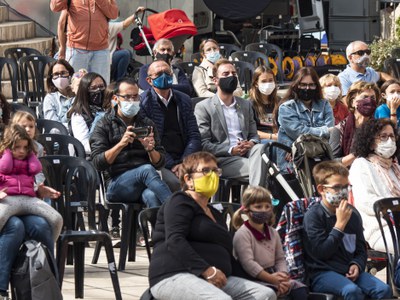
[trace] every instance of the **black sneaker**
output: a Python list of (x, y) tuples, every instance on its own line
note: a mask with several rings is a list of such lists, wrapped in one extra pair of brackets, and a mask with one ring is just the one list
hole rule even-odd
[(114, 226), (110, 232), (111, 237), (114, 239), (119, 239), (121, 238), (120, 234), (120, 230), (119, 226), (115, 226), (115, 228)]

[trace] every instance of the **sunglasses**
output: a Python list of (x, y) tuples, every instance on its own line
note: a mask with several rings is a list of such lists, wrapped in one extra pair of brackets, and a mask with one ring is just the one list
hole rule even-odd
[(357, 54), (355, 55), (363, 56), (365, 54), (369, 55), (371, 54), (371, 50), (369, 49), (365, 49), (367, 50), (359, 50), (352, 53), (350, 54), (352, 55)]

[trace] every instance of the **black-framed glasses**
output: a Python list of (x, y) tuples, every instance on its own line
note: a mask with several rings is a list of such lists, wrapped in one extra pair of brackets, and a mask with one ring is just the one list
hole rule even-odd
[(222, 174), (222, 169), (220, 168), (202, 168), (204, 169), (194, 171), (193, 173), (203, 173), (204, 176), (210, 175), (212, 171), (213, 172), (215, 173), (219, 176), (223, 175)]
[(69, 72), (67, 71), (63, 71), (61, 72), (57, 72), (52, 74), (52, 79), (58, 79), (60, 77), (69, 77)]
[(94, 86), (90, 86), (88, 89), (89, 92), (94, 92), (101, 91), (105, 90), (105, 86), (103, 85), (92, 85)]
[(352, 53), (350, 54), (352, 55), (357, 54), (355, 55), (363, 56), (365, 54), (369, 55), (371, 54), (371, 50), (370, 49), (366, 49), (364, 50), (359, 50)]
[(115, 94), (119, 97), (121, 97), (125, 100), (124, 101), (132, 102), (136, 102), (140, 101), (140, 96), (138, 95), (130, 95), (126, 94), (128, 95)]
[(298, 86), (301, 89), (307, 89), (305, 88), (311, 89), (315, 89), (317, 88), (317, 84), (313, 83), (302, 83), (300, 82)]
[(344, 185), (339, 185), (339, 184), (337, 185), (323, 185), (323, 187), (332, 189), (336, 192), (339, 192), (343, 190), (343, 189), (347, 189), (349, 191), (352, 189), (352, 185), (348, 184)]
[(378, 139), (383, 142), (386, 142), (389, 138), (393, 141), (397, 140), (396, 139), (396, 136), (393, 134), (381, 134), (377, 136), (376, 139)]

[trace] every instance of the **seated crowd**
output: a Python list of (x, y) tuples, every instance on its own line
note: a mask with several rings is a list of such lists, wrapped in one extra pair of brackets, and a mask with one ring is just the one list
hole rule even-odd
[[(194, 70), (191, 83), (180, 67), (170, 65), (175, 51), (170, 40), (161, 39), (154, 46), (155, 61), (140, 68), (139, 83), (130, 78), (123, 78), (108, 85), (104, 74), (74, 70), (66, 60), (60, 58), (50, 66), (47, 81), (48, 93), (42, 105), (44, 118), (62, 123), (83, 145), (89, 159), (106, 180), (106, 196), (109, 202), (142, 203), (147, 207), (160, 207), (152, 238), (154, 249), (149, 269), (150, 290), (156, 299), (276, 299), (283, 296), (293, 299), (306, 299), (309, 291), (339, 295), (346, 299), (387, 299), (393, 295), (390, 287), (365, 271), (367, 257), (366, 242), (375, 250), (386, 251), (373, 209), (374, 202), (382, 198), (400, 197), (400, 167), (397, 159), (399, 152), (400, 82), (383, 73), (375, 73), (367, 66), (369, 59), (366, 44), (359, 42), (350, 44), (347, 54), (350, 64), (345, 74), (339, 77), (329, 74), (319, 78), (314, 68), (304, 67), (298, 71), (282, 99), (277, 96), (278, 85), (274, 73), (266, 66), (256, 67), (247, 100), (242, 98), (243, 93), (234, 64), (220, 55), (218, 43), (211, 39), (202, 42), (199, 49), (204, 61)], [(274, 140), (289, 146), (304, 133), (318, 137), (331, 146), (334, 161), (323, 162), (314, 167), (313, 174), (319, 198), (305, 214), (303, 238), (308, 281), (293, 280), (289, 275), (280, 237), (274, 226), (273, 197), (267, 189), (267, 168), (262, 159), (264, 144)], [(9, 216), (0, 226), (0, 258), (5, 267), (0, 270), (0, 296), (7, 297), (7, 292), (11, 263), (15, 258), (4, 248), (17, 249), (22, 241), (13, 237), (26, 235), (50, 245), (60, 232), (58, 216), (34, 211), (31, 216)], [(0, 146), (0, 174), (14, 176), (2, 164), (3, 159), (23, 161), (45, 155), (35, 140), (35, 118), (28, 113), (11, 117), (11, 110), (4, 96), (0, 94), (0, 127), (3, 140)], [(237, 180), (249, 185), (242, 196), (242, 206), (233, 217), (233, 225), (237, 231), (232, 238), (219, 207), (208, 203), (220, 187), (220, 177), (226, 180)], [(25, 170), (31, 184), (23, 194), (0, 194), (0, 199), (18, 197), (57, 197), (57, 192), (44, 186), (39, 167), (35, 171)], [(292, 173), (294, 169), (292, 157), (279, 149), (275, 161), (282, 173)], [(119, 217), (118, 213), (112, 215), (113, 233), (119, 232)], [(369, 82), (356, 80), (365, 69), (372, 74)], [(194, 94), (207, 98), (193, 105), (191, 98)], [(375, 82), (379, 78), (387, 80), (379, 89)], [(27, 143), (20, 151), (16, 147), (23, 142)], [(145, 129), (146, 134), (141, 135), (138, 129)], [(36, 232), (39, 225), (45, 231)], [(36, 180), (35, 193), (32, 178)], [(72, 88), (72, 78), (77, 89)]]

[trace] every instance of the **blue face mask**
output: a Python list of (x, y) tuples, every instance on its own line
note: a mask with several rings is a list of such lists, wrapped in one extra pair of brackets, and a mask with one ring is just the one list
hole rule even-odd
[(215, 64), (215, 62), (221, 58), (221, 56), (219, 51), (217, 51), (213, 52), (215, 51), (208, 53), (206, 55), (206, 59), (210, 61), (211, 63)]
[(130, 118), (134, 117), (138, 112), (140, 108), (140, 103), (138, 102), (132, 102), (124, 101), (120, 101), (119, 106), (120, 106), (120, 110), (125, 117)]
[(173, 76), (166, 73), (163, 73), (163, 74), (156, 78), (152, 80), (154, 87), (160, 89), (168, 89), (172, 86), (173, 80)]

